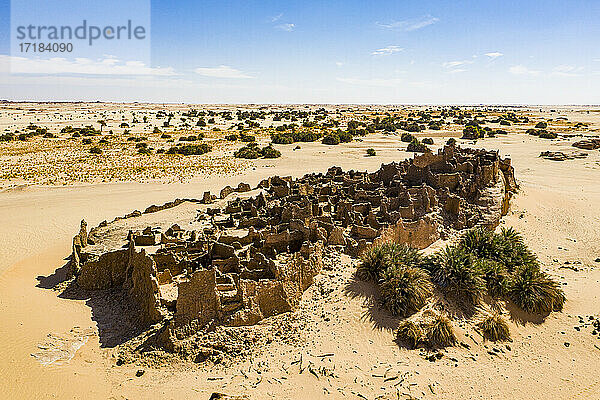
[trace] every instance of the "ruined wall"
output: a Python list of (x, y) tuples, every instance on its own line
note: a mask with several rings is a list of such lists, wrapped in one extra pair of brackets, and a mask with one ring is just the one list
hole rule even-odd
[(159, 285), (157, 279), (157, 271), (156, 266), (152, 257), (146, 254), (144, 249), (137, 253), (134, 244), (130, 242), (129, 253), (129, 259), (127, 269), (127, 273), (128, 279), (126, 283), (131, 297), (139, 307), (139, 317), (141, 322), (151, 324), (160, 321), (163, 317), (163, 313), (161, 309)]
[(200, 270), (191, 274), (188, 280), (182, 282), (178, 284), (179, 292), (176, 305), (175, 322), (177, 326), (182, 326), (196, 320), (199, 326), (203, 326), (218, 318), (221, 306), (216, 288), (216, 275), (214, 270)]
[(83, 265), (77, 279), (78, 285), (87, 290), (107, 289), (113, 287), (123, 285), (127, 277), (126, 272), (128, 267), (130, 254), (128, 248), (105, 253), (99, 256), (95, 255), (88, 255), (86, 261)]

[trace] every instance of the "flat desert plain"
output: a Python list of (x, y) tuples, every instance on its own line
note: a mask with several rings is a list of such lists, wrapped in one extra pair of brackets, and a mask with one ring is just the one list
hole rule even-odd
[[(593, 324), (600, 316), (600, 150), (574, 148), (572, 143), (600, 136), (600, 110), (592, 107), (507, 107), (256, 106), (71, 103), (62, 104), (2, 103), (0, 109), (0, 135), (13, 134), (11, 139), (0, 142), (0, 350), (0, 383), (3, 398), (207, 399), (215, 392), (254, 399), (311, 398), (383, 399), (534, 398), (587, 399), (600, 398), (600, 337)], [(398, 321), (379, 308), (369, 296), (357, 296), (347, 290), (359, 260), (334, 252), (329, 253), (323, 268), (292, 313), (300, 329), (286, 341), (275, 338), (257, 344), (250, 355), (222, 363), (195, 362), (184, 357), (148, 354), (134, 356), (126, 362), (119, 362), (121, 348), (101, 340), (98, 326), (107, 327), (89, 298), (65, 298), (47, 282), (66, 263), (82, 218), (90, 225), (177, 198), (201, 198), (206, 190), (218, 194), (223, 187), (245, 182), (254, 187), (263, 179), (274, 175), (299, 177), (337, 165), (345, 170), (375, 171), (383, 164), (412, 157), (399, 129), (387, 132), (381, 128), (356, 134), (351, 141), (329, 146), (316, 141), (271, 145), (282, 154), (276, 158), (241, 159), (233, 154), (247, 144), (239, 139), (242, 134), (253, 136), (259, 147), (267, 146), (273, 134), (290, 132), (281, 125), (295, 123), (297, 131), (319, 129), (323, 138), (338, 129), (349, 131), (349, 121), (367, 122), (356, 129), (391, 115), (406, 121), (425, 121), (421, 113), (439, 115), (443, 109), (450, 113), (436, 127), (426, 123), (411, 134), (419, 140), (432, 137), (434, 153), (453, 137), (459, 146), (499, 151), (501, 156), (511, 158), (519, 188), (499, 226), (515, 228), (538, 257), (543, 270), (559, 281), (567, 299), (561, 312), (553, 312), (543, 320), (508, 320), (512, 342), (489, 342), (479, 336), (458, 334), (461, 344), (436, 351), (403, 348), (394, 341)], [(477, 140), (461, 139), (466, 119), (489, 120), (481, 125), (506, 132)], [(211, 151), (198, 155), (165, 154), (179, 143), (209, 143)], [(526, 133), (542, 120), (555, 138)], [(539, 155), (547, 151), (580, 155), (556, 161)], [(529, 119), (525, 122), (498, 123), (509, 113)], [(92, 126), (91, 134), (74, 135), (71, 129)], [(264, 113), (260, 118), (238, 117), (237, 112)], [(444, 245), (436, 242), (425, 253)], [(366, 156), (366, 149), (374, 149), (375, 156)], [(234, 132), (236, 140), (224, 139)], [(178, 140), (193, 135), (195, 140)]]

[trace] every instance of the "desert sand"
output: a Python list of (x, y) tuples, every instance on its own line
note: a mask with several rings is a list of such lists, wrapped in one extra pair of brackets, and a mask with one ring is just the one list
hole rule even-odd
[[(117, 366), (117, 349), (100, 343), (97, 321), (85, 299), (75, 300), (60, 298), (55, 291), (44, 288), (44, 279), (65, 264), (71, 249), (71, 239), (83, 217), (92, 226), (119, 215), (178, 198), (200, 198), (205, 191), (217, 192), (226, 185), (236, 186), (241, 181), (256, 185), (261, 179), (274, 175), (298, 177), (310, 172), (323, 172), (334, 165), (347, 169), (375, 171), (381, 164), (411, 157), (397, 135), (369, 134), (360, 141), (331, 146), (314, 143), (278, 146), (283, 157), (272, 160), (243, 161), (240, 165), (223, 151), (225, 169), (193, 171), (177, 184), (171, 175), (164, 180), (136, 184), (128, 178), (102, 184), (102, 173), (85, 183), (69, 178), (57, 185), (48, 185), (52, 180), (37, 181), (27, 178), (34, 170), (4, 181), (0, 201), (0, 351), (5, 359), (0, 367), (0, 384), (6, 398), (209, 398), (214, 391), (256, 399), (279, 398), (482, 398), (600, 398), (600, 380), (596, 372), (600, 362), (600, 339), (591, 333), (590, 316), (598, 319), (600, 267), (599, 217), (600, 193), (600, 151), (589, 149), (587, 157), (554, 162), (538, 156), (545, 150), (571, 152), (573, 142), (582, 138), (563, 136), (551, 141), (525, 134), (522, 129), (508, 128), (509, 134), (476, 141), (459, 140), (460, 145), (493, 149), (511, 158), (520, 188), (500, 225), (516, 228), (539, 257), (545, 270), (562, 282), (567, 299), (563, 312), (551, 314), (544, 323), (509, 321), (513, 342), (493, 344), (476, 337), (458, 337), (470, 347), (448, 347), (440, 360), (429, 362), (426, 351), (401, 349), (394, 341), (395, 320), (378, 310), (369, 297), (353, 295), (348, 290), (357, 261), (340, 254), (305, 293), (296, 313), (303, 324), (298, 342), (288, 344), (277, 340), (260, 348), (256, 355), (233, 366), (205, 365), (177, 359), (155, 362), (148, 358)], [(527, 114), (547, 118), (565, 117), (570, 121), (589, 123), (583, 132), (565, 129), (564, 134), (595, 136), (600, 128), (600, 112), (590, 108), (528, 108)], [(417, 137), (434, 137), (433, 150), (438, 148), (450, 137), (461, 137), (456, 126), (447, 130), (420, 132)], [(365, 157), (366, 148), (375, 148), (376, 157)]]

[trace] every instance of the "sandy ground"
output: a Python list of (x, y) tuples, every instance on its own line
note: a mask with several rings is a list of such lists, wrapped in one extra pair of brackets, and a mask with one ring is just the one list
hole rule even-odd
[[(307, 319), (302, 342), (296, 347), (275, 342), (253, 359), (227, 369), (219, 367), (209, 370), (195, 364), (181, 363), (156, 368), (134, 365), (115, 366), (114, 349), (100, 347), (96, 326), (85, 300), (77, 301), (57, 298), (56, 292), (37, 287), (37, 276), (46, 276), (65, 263), (64, 257), (69, 253), (70, 239), (84, 216), (92, 227), (105, 219), (181, 197), (200, 197), (205, 190), (216, 192), (225, 185), (245, 181), (255, 185), (261, 178), (275, 174), (296, 176), (338, 165), (345, 169), (374, 170), (383, 162), (401, 159), (409, 154), (398, 150), (398, 137), (371, 135), (363, 141), (325, 149), (319, 144), (306, 145), (300, 150), (284, 149), (281, 160), (257, 162), (256, 167), (235, 175), (213, 177), (184, 185), (148, 184), (113, 184), (60, 187), (22, 187), (0, 193), (0, 355), (0, 384), (4, 398), (158, 398), (208, 398), (213, 391), (248, 395), (254, 399), (281, 398), (410, 398), (532, 398), (589, 399), (600, 398), (600, 341), (586, 324), (589, 316), (598, 317), (600, 298), (600, 240), (600, 214), (600, 151), (589, 151), (589, 158), (554, 162), (537, 157), (544, 150), (569, 150), (571, 140), (551, 141), (513, 134), (479, 141), (476, 146), (499, 149), (503, 155), (511, 155), (521, 189), (513, 199), (510, 212), (503, 224), (517, 228), (544, 264), (546, 270), (563, 282), (568, 301), (562, 313), (552, 313), (543, 324), (510, 322), (513, 340), (509, 347), (485, 343), (479, 338), (460, 337), (471, 348), (450, 348), (439, 362), (425, 361), (423, 352), (400, 349), (393, 341), (394, 321), (377, 312), (369, 295), (374, 289), (352, 281), (353, 262), (343, 255), (334, 269), (326, 269), (305, 295), (299, 311)], [(48, 342), (63, 350), (54, 355), (42, 352)], [(364, 157), (364, 148), (375, 147), (378, 157)], [(139, 378), (135, 373), (141, 367), (146, 372)], [(487, 352), (497, 347), (495, 356)], [(46, 366), (43, 361), (57, 360)]]

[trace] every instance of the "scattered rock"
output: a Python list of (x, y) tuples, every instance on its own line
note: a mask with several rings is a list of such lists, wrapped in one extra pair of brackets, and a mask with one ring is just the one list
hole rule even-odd
[(586, 139), (573, 143), (572, 146), (577, 148), (589, 150), (594, 150), (600, 148), (600, 138), (593, 138), (591, 139)]
[(557, 161), (562, 161), (574, 159), (579, 159), (588, 157), (588, 153), (582, 152), (566, 152), (568, 153), (557, 151), (558, 152), (549, 151), (545, 151), (540, 153), (540, 157), (550, 160)]

